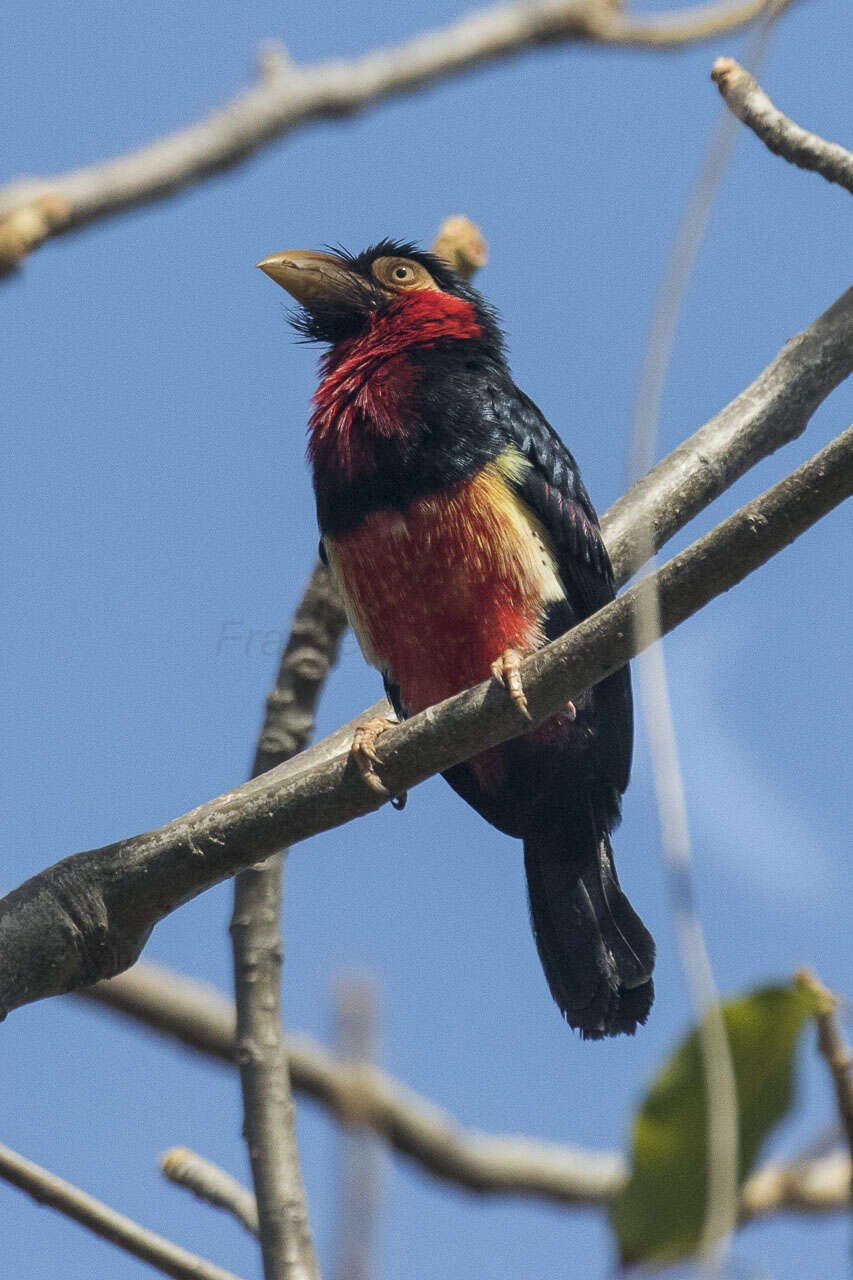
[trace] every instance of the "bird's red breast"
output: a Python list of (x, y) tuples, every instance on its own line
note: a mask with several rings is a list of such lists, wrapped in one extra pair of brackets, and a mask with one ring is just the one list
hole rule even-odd
[(346, 595), (353, 624), (365, 654), (399, 686), (403, 704), (413, 713), (489, 677), (491, 663), (508, 647), (524, 651), (541, 646), (543, 604), (563, 593), (546, 533), (514, 493), (509, 477), (527, 464), (514, 450), (508, 450), (471, 479), (412, 503), (405, 512), (373, 512), (352, 532), (325, 541), (330, 560)]

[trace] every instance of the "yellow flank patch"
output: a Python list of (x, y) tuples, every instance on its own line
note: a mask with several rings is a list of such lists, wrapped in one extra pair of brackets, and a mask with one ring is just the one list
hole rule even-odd
[(512, 484), (520, 484), (532, 465), (515, 446), (509, 445), (495, 460), (493, 466), (497, 468), (503, 477)]
[(512, 487), (520, 483), (531, 464), (514, 446), (510, 446), (480, 472), (471, 485), (471, 499), (492, 505), (502, 526), (501, 550), (517, 562), (524, 578), (537, 587), (541, 601), (547, 604), (563, 599), (565, 592), (558, 570), (552, 541), (539, 520)]

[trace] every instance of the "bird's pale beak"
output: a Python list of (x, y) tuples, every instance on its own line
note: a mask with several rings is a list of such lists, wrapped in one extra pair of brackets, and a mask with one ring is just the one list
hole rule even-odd
[(309, 309), (319, 302), (326, 303), (345, 300), (352, 295), (353, 279), (351, 271), (340, 259), (325, 253), (310, 251), (293, 251), (271, 254), (260, 261), (255, 265), (282, 287), (301, 304)]

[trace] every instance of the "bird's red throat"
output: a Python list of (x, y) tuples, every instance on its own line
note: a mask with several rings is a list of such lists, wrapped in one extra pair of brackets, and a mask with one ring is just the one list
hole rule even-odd
[(431, 346), (440, 341), (479, 338), (481, 331), (473, 306), (467, 301), (436, 290), (419, 290), (397, 298), (372, 319), (363, 335), (335, 344), (321, 362), (322, 379), (313, 400), (313, 410), (309, 424), (308, 455), (316, 471), (350, 479), (366, 474), (375, 466), (377, 442), (396, 439), (403, 444), (417, 432), (417, 419), (411, 402), (417, 379), (416, 367), (408, 357), (413, 348)]

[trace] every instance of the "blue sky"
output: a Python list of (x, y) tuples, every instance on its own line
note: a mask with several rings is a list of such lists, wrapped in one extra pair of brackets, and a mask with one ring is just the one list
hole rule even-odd
[[(0, 293), (5, 440), (0, 525), (5, 570), (1, 888), (8, 888), (60, 856), (159, 824), (244, 778), (276, 657), (251, 634), (285, 630), (317, 546), (303, 434), (316, 357), (284, 325), (284, 299), (252, 265), (267, 252), (339, 241), (356, 250), (386, 234), (428, 241), (445, 214), (463, 211), (482, 225), (493, 254), (478, 283), (503, 314), (516, 376), (573, 448), (599, 510), (624, 489), (630, 407), (655, 285), (691, 179), (721, 105), (707, 75), (714, 57), (743, 50), (740, 36), (672, 55), (551, 47), (337, 123), (309, 127), (215, 182), (44, 247)], [(623, 881), (658, 940), (657, 1006), (635, 1040), (582, 1045), (559, 1020), (540, 972), (527, 921), (520, 852), (434, 780), (414, 792), (404, 815), (387, 810), (294, 850), (285, 881), (286, 1024), (327, 1038), (332, 983), (343, 968), (370, 969), (382, 987), (382, 1066), (472, 1126), (608, 1148), (623, 1145), (635, 1103), (690, 1016), (664, 889), (646, 743), (641, 731), (616, 854)], [(666, 644), (703, 918), (720, 989), (735, 992), (809, 962), (834, 989), (852, 995), (848, 876), (850, 679), (849, 509), (841, 508), (755, 576), (680, 629)], [(299, 62), (355, 53), (457, 16), (454, 0), (297, 5), (249, 0), (240, 5), (6, 2), (1, 97), (4, 175), (45, 174), (105, 158), (196, 118), (241, 90), (261, 39), (281, 37)], [(160, 1182), (155, 1159), (169, 1145), (184, 1143), (246, 1177), (235, 1078), (71, 1000), (52, 1001), (19, 1011), (4, 1024), (0, 1139), (134, 1217), (248, 1278), (260, 1274), (254, 1248), (233, 1223)], [(744, 388), (779, 348), (848, 287), (850, 196), (781, 163), (744, 131), (717, 202), (678, 333), (661, 426), (663, 453)], [(614, 1257), (600, 1215), (461, 1193), (387, 1157), (377, 1280), (610, 1274)], [(853, 14), (845, 0), (800, 2), (778, 27), (762, 81), (783, 109), (830, 138), (853, 142), (849, 85)], [(148, 1269), (0, 1184), (0, 1216), (9, 1275), (142, 1277)], [(773, 1221), (737, 1236), (737, 1275), (788, 1280), (843, 1273), (849, 1256), (849, 1225), (838, 1219)], [(188, 905), (157, 928), (145, 954), (229, 989), (228, 885)], [(670, 546), (682, 546), (850, 425), (853, 394), (846, 384), (817, 413), (803, 438), (757, 468)], [(299, 1104), (300, 1139), (320, 1257), (329, 1262), (334, 1236), (336, 1131), (313, 1105)], [(329, 731), (379, 695), (351, 637), (321, 707), (319, 731)], [(772, 1150), (786, 1155), (833, 1118), (830, 1092), (809, 1043), (803, 1057), (804, 1098)], [(224, 625), (247, 643), (219, 645)]]

